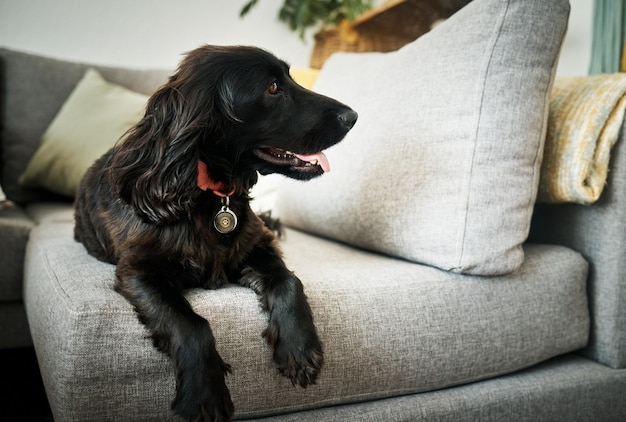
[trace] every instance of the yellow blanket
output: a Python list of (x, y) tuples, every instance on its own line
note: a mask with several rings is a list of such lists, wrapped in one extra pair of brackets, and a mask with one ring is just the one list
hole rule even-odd
[(599, 198), (606, 181), (611, 150), (617, 139), (623, 122), (626, 105), (626, 73), (617, 73), (571, 78), (557, 78), (551, 94), (548, 126), (540, 181), (538, 202), (554, 203), (571, 202), (585, 204), (591, 204)]
[(319, 74), (319, 70), (310, 68), (296, 67), (290, 68), (290, 73), (295, 82), (308, 89), (312, 89), (313, 86)]

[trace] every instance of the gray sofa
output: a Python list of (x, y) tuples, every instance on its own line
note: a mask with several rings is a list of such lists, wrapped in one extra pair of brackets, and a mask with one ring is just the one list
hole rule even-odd
[[(289, 227), (281, 243), (288, 265), (303, 281), (325, 349), (325, 364), (317, 384), (300, 390), (278, 374), (261, 334), (267, 320), (252, 290), (233, 285), (217, 291), (189, 290), (187, 297), (196, 311), (211, 321), (219, 353), (234, 369), (227, 379), (239, 419), (285, 421), (551, 421), (626, 421), (626, 158), (626, 129), (623, 125), (612, 155), (608, 179), (600, 200), (589, 206), (569, 204), (535, 206), (528, 240), (522, 246), (524, 261), (516, 270), (502, 275), (466, 275), (353, 246), (346, 242)], [(3, 246), (0, 281), (0, 347), (34, 346), (55, 421), (139, 421), (176, 420), (169, 409), (176, 383), (169, 359), (154, 349), (129, 304), (113, 290), (114, 267), (89, 256), (81, 244), (74, 242), (72, 200), (40, 189), (25, 188), (17, 180), (38, 146), (42, 135), (88, 67), (96, 68), (109, 81), (148, 95), (168, 76), (168, 71), (130, 70), (66, 62), (0, 48), (0, 102), (2, 133), (1, 183), (10, 203), (0, 211), (0, 230)]]

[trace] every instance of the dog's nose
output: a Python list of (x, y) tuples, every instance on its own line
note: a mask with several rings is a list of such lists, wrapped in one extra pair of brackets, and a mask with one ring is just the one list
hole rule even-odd
[(352, 128), (356, 122), (358, 117), (358, 115), (355, 111), (351, 110), (348, 110), (338, 115), (339, 120), (348, 130)]

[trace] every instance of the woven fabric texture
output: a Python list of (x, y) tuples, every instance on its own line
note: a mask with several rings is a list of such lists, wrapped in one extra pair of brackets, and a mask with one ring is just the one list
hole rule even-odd
[(598, 200), (606, 184), (612, 148), (617, 141), (624, 119), (626, 108), (626, 74), (605, 74), (584, 77), (558, 78), (551, 93), (549, 122), (541, 173), (540, 187), (538, 201), (550, 203), (575, 202), (588, 205)]
[[(291, 230), (282, 243), (288, 266), (302, 279), (325, 350), (325, 365), (317, 384), (306, 389), (294, 388), (289, 380), (279, 375), (271, 359), (271, 353), (260, 334), (268, 322), (255, 294), (247, 288), (232, 286), (212, 291), (190, 290), (186, 296), (196, 311), (210, 321), (220, 354), (234, 369), (227, 381), (239, 417), (250, 417), (433, 390), (512, 372), (586, 345), (589, 325), (585, 287), (587, 263), (579, 254), (559, 246), (527, 246), (527, 260), (516, 274), (505, 277), (468, 277), (363, 251)], [(72, 239), (72, 223), (41, 224), (32, 231), (25, 282), (25, 299), (31, 328), (56, 420), (160, 420), (170, 418), (169, 406), (176, 385), (170, 359), (155, 350), (130, 305), (113, 290), (114, 267), (88, 256), (83, 247)]]

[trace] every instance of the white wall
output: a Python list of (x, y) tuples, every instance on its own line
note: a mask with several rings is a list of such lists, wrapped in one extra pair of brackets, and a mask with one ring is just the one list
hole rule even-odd
[(571, 8), (568, 30), (562, 47), (558, 70), (557, 71), (560, 76), (574, 76), (587, 75), (589, 68), (589, 63), (591, 55), (593, 12), (593, 0), (570, 0)]
[(120, 65), (143, 68), (148, 67), (173, 67), (178, 63), (181, 53), (203, 44), (250, 44), (266, 48), (294, 65), (304, 66), (308, 64), (312, 42), (304, 43), (276, 18), (282, 0), (260, 0), (257, 6), (242, 20), (238, 13), (247, 0), (0, 0), (0, 45), (60, 58), (78, 60), (102, 64)]
[[(283, 0), (260, 0), (256, 8), (244, 19), (239, 19), (239, 11), (247, 0), (0, 0), (0, 46), (43, 54), (53, 57), (103, 64), (118, 65), (142, 68), (151, 67), (174, 68), (183, 52), (205, 43), (222, 44), (250, 44), (266, 48), (295, 66), (307, 66), (313, 45), (310, 33), (306, 44), (277, 19), (277, 12)], [(587, 73), (591, 44), (592, 0), (571, 0), (572, 8), (569, 30), (564, 44), (558, 71), (560, 75), (582, 75)]]

